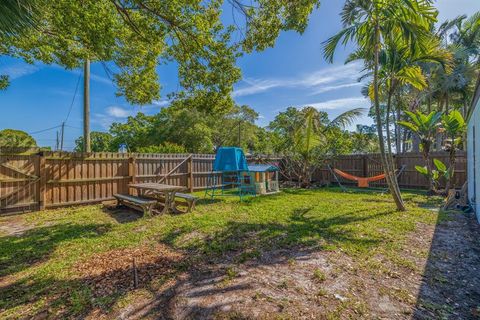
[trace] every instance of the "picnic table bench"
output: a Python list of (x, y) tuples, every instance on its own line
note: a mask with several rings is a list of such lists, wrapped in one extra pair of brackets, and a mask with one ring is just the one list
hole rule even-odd
[(158, 203), (155, 199), (147, 198), (136, 196), (120, 194), (115, 194), (114, 196), (117, 200), (119, 204), (122, 203), (127, 206), (135, 209), (139, 209), (144, 212), (144, 216), (151, 216), (152, 211), (153, 207)]
[[(190, 212), (194, 209), (195, 205), (195, 203), (198, 198), (190, 194), (180, 193), (176, 192), (178, 193), (175, 193), (175, 198), (179, 198), (182, 199), (187, 207), (186, 212)], [(175, 200), (175, 209), (179, 210), (176, 207), (177, 204)]]
[[(114, 195), (118, 202), (122, 203), (135, 209), (142, 209), (145, 215), (151, 215), (153, 209), (159, 204), (163, 204), (163, 208), (159, 213), (178, 212), (185, 213), (193, 211), (197, 197), (189, 194), (181, 193), (176, 192), (184, 189), (184, 187), (157, 183), (138, 183), (136, 184), (129, 184), (129, 187), (137, 190), (137, 196), (118, 194)], [(178, 209), (178, 205), (187, 206), (185, 211)], [(182, 201), (177, 201), (178, 198)]]
[[(175, 192), (172, 199), (171, 200), (171, 210), (175, 212), (186, 213), (193, 211), (195, 207), (195, 204), (198, 199), (199, 198), (190, 194)], [(165, 203), (166, 202), (166, 198), (164, 194), (159, 193), (155, 195), (155, 199), (161, 203)], [(178, 207), (179, 205), (187, 207), (186, 208), (186, 209), (181, 211)]]

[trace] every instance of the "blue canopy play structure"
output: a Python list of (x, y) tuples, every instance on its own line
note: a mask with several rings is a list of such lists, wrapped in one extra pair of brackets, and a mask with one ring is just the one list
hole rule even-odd
[(255, 195), (255, 186), (251, 183), (247, 161), (242, 149), (235, 147), (220, 147), (217, 151), (212, 171), (208, 177), (207, 188), (204, 195), (213, 198), (216, 196), (239, 196), (241, 201), (245, 195)]
[(213, 198), (216, 196), (239, 196), (241, 201), (245, 195), (270, 194), (279, 192), (278, 177), (279, 167), (269, 164), (248, 164), (242, 149), (235, 147), (220, 147), (217, 152), (212, 171), (208, 178), (205, 196), (209, 196)]
[(230, 147), (220, 147), (217, 152), (215, 160), (213, 166), (213, 171), (235, 172), (242, 171), (248, 171), (248, 165), (244, 154), (242, 148)]

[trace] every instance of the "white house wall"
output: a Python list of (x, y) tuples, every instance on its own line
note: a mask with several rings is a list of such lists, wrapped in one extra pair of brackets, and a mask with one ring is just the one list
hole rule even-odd
[(471, 116), (468, 124), (467, 141), (467, 162), (468, 194), (470, 200), (472, 200), (477, 218), (480, 224), (480, 102), (479, 100), (474, 112)]
[(474, 185), (475, 181), (474, 180), (473, 150), (473, 144), (474, 140), (473, 137), (473, 133), (474, 121), (469, 121), (467, 131), (467, 165), (468, 197), (469, 200), (475, 198), (474, 191), (475, 190)]
[(475, 153), (474, 157), (475, 159), (475, 175), (474, 173), (475, 181), (475, 187), (476, 193), (475, 197), (476, 201), (475, 200), (477, 218), (480, 223), (480, 108), (480, 100), (477, 105), (473, 119), (475, 127), (475, 149), (474, 147)]

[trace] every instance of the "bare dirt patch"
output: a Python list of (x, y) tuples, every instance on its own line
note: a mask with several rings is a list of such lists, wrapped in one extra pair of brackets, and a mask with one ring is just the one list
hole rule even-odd
[(102, 296), (109, 295), (116, 292), (123, 292), (134, 289), (134, 269), (136, 269), (138, 284), (137, 288), (142, 288), (148, 285), (152, 285), (153, 281), (175, 274), (179, 263), (183, 257), (181, 253), (173, 251), (164, 245), (156, 244), (110, 251), (95, 255), (86, 260), (77, 264), (75, 268), (77, 278), (86, 283), (90, 286), (95, 296)]
[[(399, 253), (399, 262), (380, 256), (367, 262), (356, 260), (341, 252), (323, 251), (319, 249), (297, 249), (262, 252), (259, 256), (244, 263), (223, 263), (219, 261), (191, 265), (183, 272), (165, 282), (156, 290), (150, 290), (147, 296), (144, 291), (138, 291), (138, 297), (133, 290), (126, 306), (115, 306), (113, 312), (103, 315), (107, 318), (137, 319), (144, 318), (177, 319), (196, 318), (209, 319), (268, 319), (279, 318), (306, 319), (339, 318), (426, 319), (443, 317), (453, 319), (475, 319), (480, 305), (480, 252), (477, 239), (480, 230), (471, 219), (461, 214), (453, 214), (450, 221), (442, 222), (436, 226), (419, 224), (416, 231), (409, 237), (409, 245)], [(122, 266), (126, 277), (130, 277), (129, 265), (123, 257), (132, 253), (121, 252), (108, 256), (108, 261), (118, 261)], [(161, 261), (145, 252), (146, 260)], [(97, 261), (88, 264), (95, 270)], [(235, 260), (224, 257), (223, 262)], [(177, 255), (174, 259), (182, 259)]]
[(30, 229), (34, 228), (34, 226), (27, 223), (24, 218), (20, 215), (15, 215), (17, 216), (13, 216), (7, 217), (4, 219), (7, 221), (3, 222), (4, 221), (0, 220), (0, 235), (5, 236), (20, 236)]
[(450, 216), (448, 220), (437, 225), (433, 233), (430, 249), (426, 259), (415, 311), (414, 317), (418, 319), (444, 318), (455, 319), (480, 319), (480, 227), (473, 217), (458, 213)]

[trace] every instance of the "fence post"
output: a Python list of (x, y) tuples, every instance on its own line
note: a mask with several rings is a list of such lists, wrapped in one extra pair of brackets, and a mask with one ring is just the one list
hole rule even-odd
[(190, 157), (188, 164), (189, 183), (189, 188), (191, 194), (194, 190), (194, 183), (193, 166), (193, 154), (191, 154)]
[(45, 209), (46, 195), (46, 160), (44, 155), (43, 152), (39, 154), (39, 182), (38, 193), (37, 197), (39, 205), (39, 210), (43, 210)]
[(363, 174), (362, 172), (363, 176), (362, 174), (363, 177), (367, 177), (369, 176), (368, 169), (367, 155), (366, 154), (362, 154), (362, 168)]
[(132, 155), (129, 159), (129, 175), (131, 179), (131, 183), (136, 183), (136, 160), (134, 155)]

